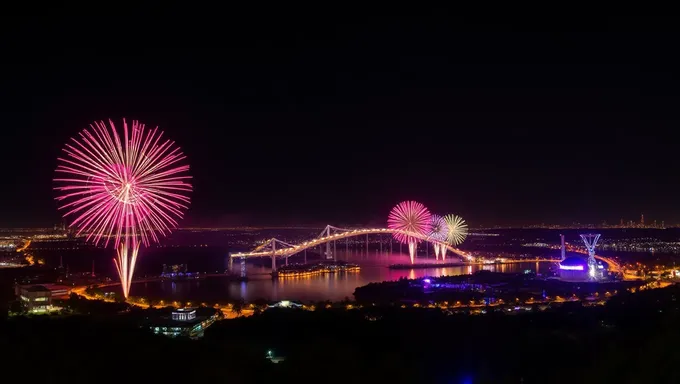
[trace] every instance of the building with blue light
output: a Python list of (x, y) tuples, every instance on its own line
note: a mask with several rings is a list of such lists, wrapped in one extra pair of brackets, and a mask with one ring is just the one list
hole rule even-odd
[[(559, 263), (559, 275), (562, 281), (579, 282), (594, 281), (589, 271), (588, 257), (571, 256), (566, 258)], [(601, 262), (596, 260), (595, 265), (595, 280), (601, 280), (604, 276), (606, 269), (605, 265)]]
[(200, 279), (205, 278), (205, 274), (201, 274), (200, 272), (188, 272), (186, 264), (169, 265), (163, 264), (163, 270), (161, 276), (162, 280), (177, 280)]

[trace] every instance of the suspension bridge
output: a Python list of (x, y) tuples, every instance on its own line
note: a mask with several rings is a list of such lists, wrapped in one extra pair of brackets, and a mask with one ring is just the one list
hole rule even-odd
[[(446, 259), (446, 250), (450, 251), (462, 260), (467, 262), (471, 259), (470, 255), (454, 247), (447, 243), (433, 239), (429, 236), (418, 233), (395, 229), (383, 228), (345, 229), (327, 225), (316, 238), (296, 245), (274, 238), (268, 240), (251, 251), (247, 252), (230, 253), (229, 267), (233, 272), (233, 259), (241, 259), (242, 275), (244, 275), (245, 261), (246, 258), (260, 257), (272, 257), (272, 271), (276, 271), (276, 261), (277, 257), (284, 258), (286, 263), (289, 257), (311, 248), (326, 244), (326, 257), (332, 256), (336, 260), (336, 255), (337, 241), (345, 239), (345, 246), (347, 250), (349, 246), (348, 239), (354, 237), (365, 235), (367, 245), (369, 235), (382, 234), (401, 234), (434, 244), (440, 247), (443, 259)], [(333, 251), (331, 251), (331, 242), (333, 245)]]
[[(447, 250), (467, 264), (475, 264), (472, 256), (444, 242), (433, 239), (429, 236), (418, 233), (395, 229), (385, 228), (372, 228), (348, 229), (327, 225), (316, 238), (297, 244), (293, 244), (274, 238), (269, 239), (249, 252), (238, 252), (229, 254), (229, 270), (234, 272), (233, 265), (234, 259), (240, 259), (240, 273), (242, 277), (246, 277), (245, 259), (250, 258), (271, 257), (273, 273), (277, 270), (277, 258), (283, 258), (287, 264), (290, 257), (311, 248), (325, 244), (326, 248), (325, 254), (327, 258), (337, 261), (337, 240), (345, 240), (346, 252), (349, 247), (349, 239), (353, 237), (366, 236), (366, 246), (368, 250), (368, 236), (379, 234), (402, 234), (440, 247), (442, 260), (446, 260)], [(611, 259), (598, 256), (594, 257), (606, 262), (614, 272), (620, 269), (620, 265)], [(468, 236), (493, 236), (492, 234), (476, 233), (468, 233)], [(537, 259), (531, 261), (542, 262), (555, 262), (560, 260), (544, 259)]]

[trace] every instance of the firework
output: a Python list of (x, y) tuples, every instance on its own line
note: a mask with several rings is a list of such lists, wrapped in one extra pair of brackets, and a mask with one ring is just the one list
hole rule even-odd
[[(445, 246), (441, 246), (441, 242), (446, 241), (448, 234), (448, 227), (445, 220), (439, 215), (433, 214), (431, 217), (431, 232), (429, 236), (434, 240), (433, 245), (437, 261), (439, 256), (440, 251), (440, 247), (445, 248)], [(445, 257), (445, 250), (446, 249), (442, 249), (443, 257)]]
[[(426, 236), (431, 233), (431, 215), (427, 208), (422, 204), (414, 201), (403, 201), (393, 208), (388, 217), (388, 228), (394, 229), (419, 235)], [(416, 245), (419, 239), (407, 233), (394, 233), (394, 238), (401, 243), (408, 244), (411, 261), (414, 264)]]
[(467, 225), (463, 219), (459, 216), (453, 214), (449, 214), (444, 217), (448, 227), (448, 232), (447, 241), (451, 246), (456, 246), (462, 243), (466, 238), (468, 233), (468, 229)]
[(158, 242), (160, 235), (165, 236), (175, 227), (190, 203), (188, 194), (192, 189), (187, 172), (190, 166), (181, 164), (187, 158), (172, 140), (162, 140), (163, 132), (157, 129), (149, 130), (141, 123), (133, 120), (131, 130), (124, 118), (122, 138), (111, 119), (108, 128), (104, 121), (95, 122), (64, 146), (63, 151), (66, 156), (58, 158), (56, 183), (57, 199), (64, 217), (72, 219), (70, 226), (76, 228), (78, 234), (85, 234), (87, 241), (106, 246), (112, 243), (118, 251), (114, 261), (123, 289), (124, 297), (128, 297), (137, 257), (141, 243), (147, 246), (151, 242)]

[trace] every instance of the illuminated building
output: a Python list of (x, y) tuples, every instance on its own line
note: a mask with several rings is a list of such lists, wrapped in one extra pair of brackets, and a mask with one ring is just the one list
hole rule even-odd
[(66, 299), (70, 293), (72, 288), (68, 286), (55, 284), (42, 284), (42, 286), (51, 291), (52, 298)]
[(44, 313), (50, 311), (52, 307), (52, 291), (41, 285), (35, 285), (31, 286), (17, 286), (18, 295), (22, 303), (22, 304), (29, 313)]
[(61, 299), (67, 299), (72, 287), (54, 284), (44, 284), (40, 285), (15, 285), (15, 293), (19, 298), (25, 308), (32, 313), (43, 313), (55, 309), (59, 309), (52, 306), (52, 300), (56, 298)]
[[(586, 257), (574, 256), (570, 256), (559, 263), (559, 274), (561, 280), (573, 282), (581, 282), (592, 281), (589, 268), (588, 260)], [(595, 267), (595, 279), (598, 280), (602, 278), (606, 271), (606, 266), (601, 262), (596, 260)]]
[(588, 281), (588, 264), (586, 259), (582, 257), (572, 256), (563, 260), (559, 263), (560, 275), (560, 279), (567, 281)]
[(191, 308), (180, 308), (172, 312), (172, 320), (179, 321), (190, 321), (195, 319), (196, 317), (196, 310)]
[(284, 300), (277, 303), (270, 305), (270, 307), (277, 308), (301, 308), (304, 306), (303, 305), (299, 303), (293, 302), (286, 300)]
[(163, 271), (161, 275), (162, 279), (176, 280), (195, 279), (200, 279), (206, 277), (197, 272), (187, 272), (187, 264), (169, 265), (163, 264)]
[[(595, 259), (595, 248), (600, 237), (600, 234), (580, 234), (588, 253), (588, 257), (574, 256), (563, 258), (559, 265), (559, 272), (561, 280), (570, 281), (596, 281), (600, 280), (605, 276), (606, 268), (603, 263)], [(564, 254), (564, 245), (563, 247), (563, 256)]]
[(156, 334), (161, 334), (170, 337), (179, 337), (198, 338), (203, 336), (204, 330), (214, 323), (218, 319), (221, 317), (221, 312), (211, 308), (181, 308), (173, 311), (170, 317), (162, 317), (152, 321), (147, 325), (151, 331)]

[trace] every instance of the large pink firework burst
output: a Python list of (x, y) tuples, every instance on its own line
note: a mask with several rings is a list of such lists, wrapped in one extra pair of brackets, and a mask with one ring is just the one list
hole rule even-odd
[(415, 253), (415, 248), (417, 243), (420, 239), (408, 233), (423, 236), (428, 236), (431, 232), (431, 215), (429, 211), (423, 204), (413, 201), (403, 201), (393, 208), (388, 217), (388, 228), (396, 230), (403, 231), (409, 233), (396, 232), (393, 236), (398, 242), (409, 244), (409, 253), (411, 258), (411, 262), (414, 263)]
[(122, 138), (111, 119), (108, 128), (104, 121), (95, 122), (63, 147), (64, 157), (59, 156), (55, 190), (59, 192), (56, 200), (62, 204), (59, 209), (64, 211), (63, 216), (73, 219), (70, 226), (76, 228), (78, 234), (86, 234), (88, 241), (106, 246), (112, 242), (117, 249), (117, 257), (113, 259), (121, 281), (124, 297), (128, 297), (140, 245), (159, 241), (159, 234), (165, 236), (175, 227), (190, 203), (188, 194), (192, 189), (187, 172), (190, 166), (181, 164), (187, 158), (172, 140), (162, 139), (163, 132), (156, 129), (148, 129), (137, 121), (133, 121), (131, 129), (124, 118)]

